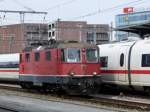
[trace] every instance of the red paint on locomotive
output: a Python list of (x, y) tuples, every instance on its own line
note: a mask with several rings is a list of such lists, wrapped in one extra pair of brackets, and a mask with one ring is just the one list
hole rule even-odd
[(21, 56), (20, 71), (20, 81), (23, 85), (27, 82), (29, 82), (33, 84), (33, 85), (39, 83), (43, 86), (45, 84), (55, 84), (63, 86), (66, 85), (75, 85), (77, 86), (81, 84), (79, 83), (86, 83), (90, 85), (90, 86), (99, 85), (101, 82), (99, 72), (100, 74), (100, 65), (98, 57), (99, 57), (98, 48), (96, 45), (85, 44), (81, 43), (61, 43), (55, 47), (43, 46), (38, 47), (34, 48), (30, 48), (30, 50), (22, 52)]

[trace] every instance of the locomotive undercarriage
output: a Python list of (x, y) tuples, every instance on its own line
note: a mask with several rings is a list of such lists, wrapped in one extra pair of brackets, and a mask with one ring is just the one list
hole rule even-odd
[(49, 78), (49, 82), (42, 80), (44, 81), (38, 81), (41, 80), (36, 77), (37, 80), (31, 81), (32, 80), (24, 81), (22, 80), (20, 83), (21, 87), (25, 89), (36, 89), (44, 91), (57, 92), (66, 92), (67, 94), (74, 95), (86, 95), (93, 94), (99, 92), (100, 87), (101, 83), (101, 78), (99, 76), (87, 77), (74, 77), (70, 76), (72, 77), (59, 78), (61, 77), (57, 78), (55, 76), (55, 79), (51, 78)]

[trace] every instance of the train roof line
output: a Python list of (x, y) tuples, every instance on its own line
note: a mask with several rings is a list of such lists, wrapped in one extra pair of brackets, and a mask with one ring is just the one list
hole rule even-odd
[(103, 45), (108, 44), (112, 44), (121, 43), (134, 42), (137, 40), (124, 40), (122, 41), (110, 41), (109, 43), (101, 44)]
[(70, 48), (68, 47), (73, 48), (89, 48), (98, 47), (94, 44), (90, 44), (81, 42), (73, 41), (58, 41), (53, 40), (49, 41), (36, 41), (32, 43), (24, 49), (24, 51), (28, 52), (26, 51), (37, 50), (49, 49), (58, 48)]

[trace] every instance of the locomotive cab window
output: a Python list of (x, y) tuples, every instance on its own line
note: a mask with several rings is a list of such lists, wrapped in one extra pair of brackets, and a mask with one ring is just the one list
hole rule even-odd
[(150, 67), (150, 54), (143, 54), (142, 57), (142, 67)]
[(108, 57), (106, 56), (104, 57), (100, 57), (101, 67), (108, 67)]
[(67, 62), (80, 62), (80, 49), (73, 48), (69, 48), (68, 50), (67, 48)]
[(27, 53), (26, 52), (25, 57), (26, 62), (30, 62), (30, 55), (31, 54)]
[(45, 59), (48, 61), (52, 60), (51, 59), (51, 52), (50, 51), (46, 51), (45, 54)]
[(86, 49), (86, 58), (87, 62), (91, 62), (94, 63), (98, 62), (98, 53), (97, 49)]
[(40, 54), (41, 53), (37, 52), (33, 55), (35, 56), (35, 61), (39, 61), (40, 59)]
[(80, 62), (81, 60), (81, 56), (80, 49), (74, 48), (69, 48), (67, 49), (62, 49), (61, 52), (61, 60), (65, 62), (70, 62), (68, 63), (73, 62)]
[(120, 56), (120, 66), (123, 67), (124, 63), (124, 56), (123, 52)]

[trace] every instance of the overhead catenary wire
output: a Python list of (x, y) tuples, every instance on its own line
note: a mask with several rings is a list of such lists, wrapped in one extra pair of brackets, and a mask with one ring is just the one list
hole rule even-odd
[[(16, 10), (18, 11), (10, 10), (0, 10), (0, 12), (7, 13), (19, 13), (20, 15), (20, 21), (23, 21), (24, 23), (24, 17), (26, 13), (37, 14), (44, 14), (43, 21), (45, 21), (45, 17), (47, 14), (47, 12), (42, 12), (36, 11), (33, 9), (25, 5), (17, 0), (13, 0), (14, 3), (24, 8), (24, 9), (28, 9), (24, 11), (20, 11)], [(5, 19), (5, 15), (4, 14), (3, 21)], [(1, 0), (3, 1), (5, 0)], [(0, 2), (1, 2), (1, 1), (0, 0)]]
[(141, 3), (142, 1), (145, 2), (142, 0), (135, 0), (137, 1), (133, 1), (128, 3), (117, 5), (113, 7), (108, 8), (101, 10), (99, 9), (97, 10), (83, 15), (74, 17), (69, 19), (70, 20), (74, 20), (83, 18), (92, 16), (97, 15), (97, 14), (106, 12), (115, 10), (119, 8), (119, 9), (125, 6), (132, 5), (142, 4)]
[[(144, 0), (137, 0), (135, 1), (134, 1), (127, 3), (119, 5), (109, 8), (103, 9), (104, 10), (97, 9), (97, 10), (83, 15), (69, 18), (65, 20), (73, 20), (82, 19), (83, 18), (92, 16), (97, 15), (97, 14), (106, 12), (115, 10), (124, 6), (125, 6), (138, 3)], [(78, 0), (70, 0), (65, 2), (64, 2), (51, 7), (46, 9), (48, 12), (48, 10), (52, 10), (59, 7), (60, 6), (62, 6), (67, 5), (76, 1)], [(14, 1), (18, 4), (29, 10), (33, 10), (33, 9), (24, 5), (19, 2), (17, 1), (19, 0), (12, 0)], [(45, 18), (45, 16), (44, 14), (43, 21), (47, 22), (45, 21), (49, 21)], [(33, 20), (28, 20), (31, 21)]]
[(70, 4), (78, 0), (68, 0), (70, 1), (66, 1), (62, 3), (52, 6), (46, 9), (43, 10), (45, 11), (49, 11), (57, 8), (62, 6)]
[(21, 6), (29, 11), (36, 11), (31, 8), (23, 4), (17, 0), (13, 0), (15, 3)]

